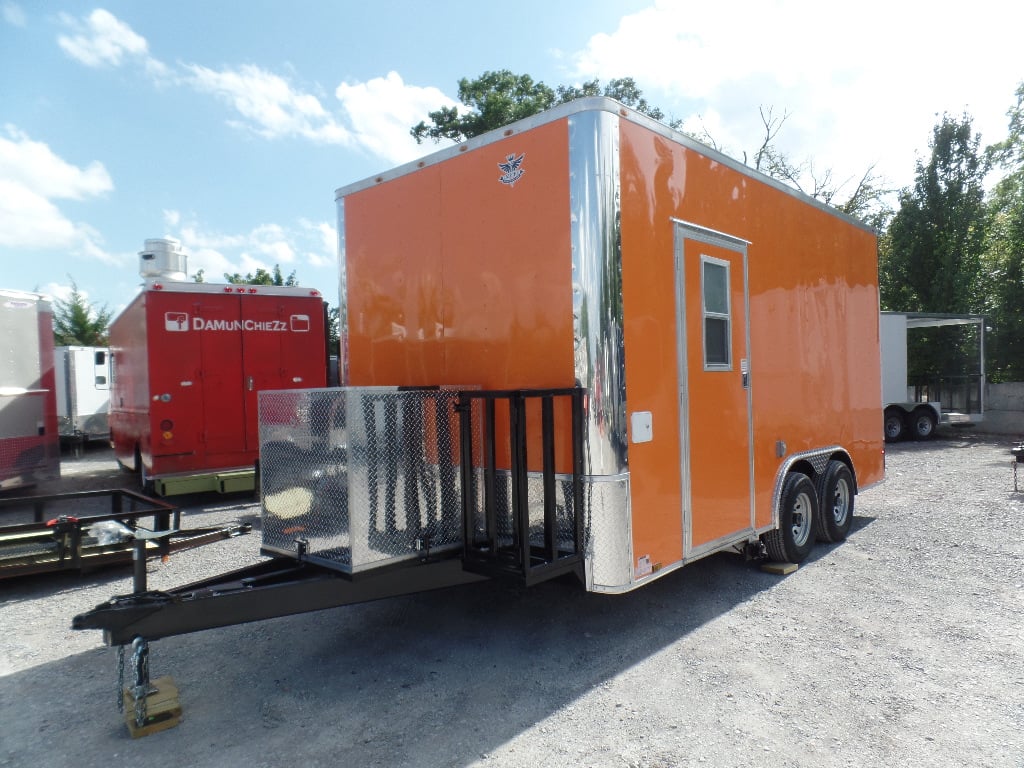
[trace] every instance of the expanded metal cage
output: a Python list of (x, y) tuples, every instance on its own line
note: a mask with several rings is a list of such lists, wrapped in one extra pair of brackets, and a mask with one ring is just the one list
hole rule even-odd
[(265, 550), (305, 557), (349, 573), (462, 545), (457, 417), (453, 408), (458, 393), (453, 390), (380, 388), (375, 387), (262, 392), (260, 396), (260, 477), (263, 518), (263, 546)]
[[(263, 549), (273, 553), (300, 557), (349, 574), (462, 546), (467, 539), (474, 554), (491, 556), (510, 547), (529, 557), (529, 550), (550, 551), (550, 558), (580, 553), (576, 514), (578, 504), (571, 464), (556, 474), (555, 452), (567, 453), (571, 434), (567, 417), (563, 437), (556, 441), (551, 402), (533, 413), (519, 394), (513, 394), (514, 405), (494, 403), (507, 395), (451, 389), (361, 387), (261, 392), (260, 397), (260, 473)], [(531, 414), (544, 421), (547, 449), (536, 455), (537, 470), (526, 459), (525, 421)]]

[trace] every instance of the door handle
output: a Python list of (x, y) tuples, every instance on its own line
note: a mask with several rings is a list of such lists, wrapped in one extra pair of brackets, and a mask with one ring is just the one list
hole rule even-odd
[(252, 376), (248, 376), (247, 379), (247, 387), (248, 391), (253, 391), (254, 387), (254, 377)]

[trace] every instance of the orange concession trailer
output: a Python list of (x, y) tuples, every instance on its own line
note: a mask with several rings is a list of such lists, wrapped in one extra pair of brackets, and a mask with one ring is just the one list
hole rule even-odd
[(340, 377), (346, 387), (476, 386), (482, 390), (581, 387), (585, 393), (582, 424), (586, 587), (599, 592), (624, 592), (709, 553), (760, 546), (776, 560), (800, 562), (816, 540), (841, 540), (849, 529), (855, 493), (883, 478), (876, 239), (873, 229), (609, 99), (594, 98), (576, 101), (338, 190), (343, 349)]
[[(144, 586), (74, 618), (75, 629), (103, 629), (107, 643), (121, 644), (495, 578), (511, 578), (527, 585), (573, 571), (591, 592), (624, 593), (713, 552), (736, 551), (797, 564), (818, 540), (841, 541), (850, 529), (856, 493), (883, 478), (883, 456), (876, 242), (872, 229), (609, 99), (576, 101), (338, 190), (342, 352), (338, 370), (343, 387), (264, 390), (258, 399), (262, 550), (271, 560), (153, 596)], [(138, 667), (135, 690), (146, 690), (144, 669)]]

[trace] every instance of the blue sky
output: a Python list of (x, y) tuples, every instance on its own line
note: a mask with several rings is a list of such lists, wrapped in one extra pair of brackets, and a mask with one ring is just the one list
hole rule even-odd
[(762, 137), (761, 107), (788, 116), (777, 142), (782, 149), (852, 187), (870, 166), (896, 188), (912, 183), (915, 159), (926, 156), (932, 128), (942, 113), (970, 113), (985, 145), (1004, 138), (1015, 89), (1024, 78), (1020, 41), (1024, 6), (990, 0), (921, 3), (868, 0), (855, 5), (803, 0), (690, 2), (659, 0), (519, 0), (515, 3), (312, 0), (223, 2), (205, 0), (78, 2), (0, 0), (0, 288), (34, 290), (64, 298), (72, 279), (92, 303), (118, 313), (138, 291), (138, 252), (147, 238), (177, 237), (189, 255), (189, 273), (203, 269), (208, 281), (277, 265), (337, 303), (334, 189), (437, 150), (436, 144), (416, 145), (407, 130), (433, 110), (456, 102), (458, 80), (503, 68), (555, 85), (633, 76), (651, 102), (696, 132), (704, 128), (728, 154), (755, 151)]

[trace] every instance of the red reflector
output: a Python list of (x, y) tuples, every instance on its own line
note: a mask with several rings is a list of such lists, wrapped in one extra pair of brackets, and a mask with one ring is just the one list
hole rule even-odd
[(161, 420), (160, 427), (161, 431), (166, 432), (172, 430), (174, 425), (172, 420), (168, 419)]

